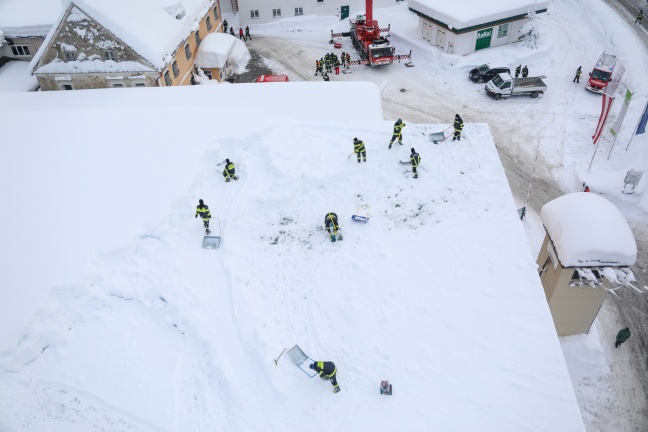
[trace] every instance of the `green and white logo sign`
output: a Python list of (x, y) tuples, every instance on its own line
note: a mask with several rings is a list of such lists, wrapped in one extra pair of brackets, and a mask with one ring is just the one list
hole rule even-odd
[(493, 31), (492, 27), (487, 29), (477, 31), (476, 42), (475, 51), (490, 47), (491, 38)]

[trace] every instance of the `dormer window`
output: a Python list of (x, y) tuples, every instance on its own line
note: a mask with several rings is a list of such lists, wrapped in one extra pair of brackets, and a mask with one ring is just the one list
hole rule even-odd
[(67, 52), (65, 53), (66, 61), (74, 61), (76, 60), (76, 56), (75, 53), (71, 52)]

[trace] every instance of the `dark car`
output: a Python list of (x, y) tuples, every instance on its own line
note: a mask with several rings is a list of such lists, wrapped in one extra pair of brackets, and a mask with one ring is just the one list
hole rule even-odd
[(501, 73), (510, 73), (510, 69), (507, 67), (493, 67), (491, 68), (489, 64), (485, 64), (471, 70), (469, 74), (469, 77), (473, 82), (480, 83), (488, 82), (496, 76)]

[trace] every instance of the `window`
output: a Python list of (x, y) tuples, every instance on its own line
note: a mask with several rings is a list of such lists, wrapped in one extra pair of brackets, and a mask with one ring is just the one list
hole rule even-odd
[(259, 11), (257, 10), (251, 10), (250, 13), (251, 18), (259, 18)]
[(212, 77), (212, 71), (208, 70), (205, 70), (203, 71), (206, 77), (207, 76), (211, 81)]
[(136, 82), (135, 87), (145, 87), (147, 86), (143, 83), (137, 83)]
[(201, 42), (201, 40), (199, 32), (200, 31), (196, 31), (195, 33), (195, 37), (196, 45), (199, 46)]
[(22, 45), (15, 45), (11, 47), (13, 55), (18, 56), (29, 56), (31, 55), (28, 46)]
[(69, 61), (74, 61), (76, 60), (76, 56), (75, 53), (71, 52), (67, 52), (65, 53), (66, 57), (66, 60)]
[(303, 15), (303, 9), (302, 7), (299, 7), (295, 8), (295, 16)]
[(273, 17), (281, 17), (281, 9), (273, 9)]
[(191, 52), (189, 44), (186, 44), (184, 48), (186, 56), (186, 58), (188, 61), (191, 57)]
[(176, 61), (174, 61), (172, 65), (173, 75), (174, 73), (174, 78), (177, 78), (179, 74), (179, 69)]
[(168, 86), (172, 86), (172, 83), (169, 72), (167, 70), (164, 75), (165, 83)]
[(206, 26), (208, 31), (209, 31), (213, 28), (212, 27), (211, 21), (209, 16), (207, 16), (206, 19)]
[(116, 88), (122, 88), (125, 86), (121, 83), (115, 83), (111, 85), (113, 86), (111, 87)]
[(508, 32), (509, 23), (507, 23), (499, 26), (498, 31), (498, 38), (505, 37), (507, 36)]
[(62, 86), (64, 90), (73, 90), (73, 88), (71, 84), (65, 84)]
[(107, 60), (115, 60), (114, 53), (115, 52), (109, 51), (105, 51), (104, 53), (106, 61)]
[(317, 0), (318, 5), (319, 4), (324, 3), (324, 0)]
[(215, 20), (218, 20), (219, 19), (218, 8), (216, 5), (213, 10)]

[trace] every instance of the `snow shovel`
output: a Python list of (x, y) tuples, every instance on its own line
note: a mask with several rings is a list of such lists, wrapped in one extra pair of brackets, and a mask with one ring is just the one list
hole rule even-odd
[(295, 365), (311, 378), (318, 374), (312, 370), (313, 374), (312, 375), (309, 373), (310, 369), (304, 369), (304, 367), (308, 368), (309, 363), (314, 363), (314, 360), (308, 356), (302, 351), (298, 345), (296, 345), (287, 352), (289, 356)]
[(202, 247), (206, 249), (216, 249), (220, 247), (221, 241), (221, 235), (220, 220), (217, 218), (212, 218), (218, 222), (218, 234), (212, 234), (210, 233), (205, 235), (202, 243)]
[(429, 141), (433, 142), (434, 144), (438, 144), (438, 143), (446, 140), (450, 135), (446, 136), (444, 131), (446, 131), (452, 127), (453, 126), (450, 126), (442, 131), (429, 134)]
[(352, 220), (365, 223), (369, 221), (370, 207), (368, 204), (362, 204), (364, 205), (360, 205), (357, 209), (356, 214), (352, 215)]

